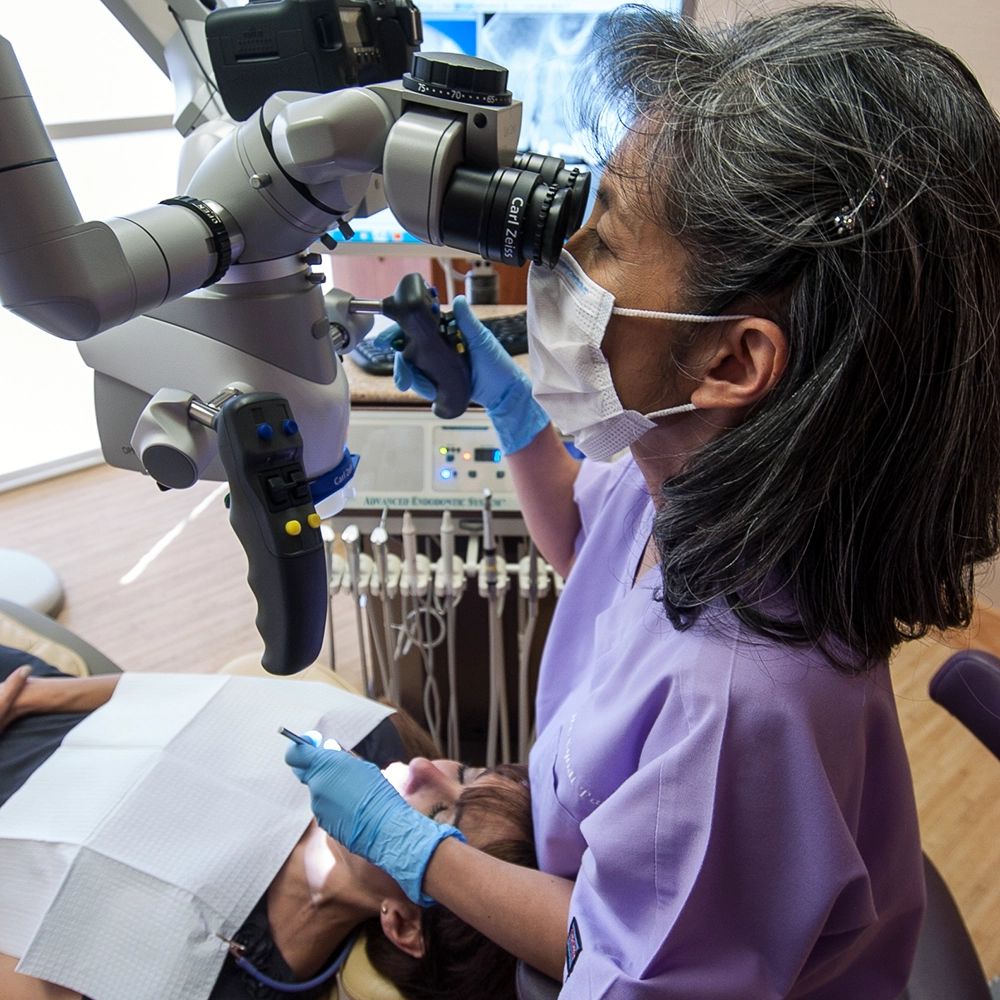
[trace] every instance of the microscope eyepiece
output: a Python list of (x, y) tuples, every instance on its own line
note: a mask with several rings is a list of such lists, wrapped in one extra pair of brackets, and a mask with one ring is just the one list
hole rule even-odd
[(490, 172), (460, 166), (454, 173), (441, 205), (441, 234), (444, 244), (475, 253), (487, 260), (519, 267), (527, 260), (551, 267), (557, 262), (564, 242), (580, 225), (589, 187), (589, 174), (585, 171), (564, 171), (571, 183), (562, 184), (558, 171), (550, 171), (556, 181), (550, 183), (535, 169), (499, 168)]

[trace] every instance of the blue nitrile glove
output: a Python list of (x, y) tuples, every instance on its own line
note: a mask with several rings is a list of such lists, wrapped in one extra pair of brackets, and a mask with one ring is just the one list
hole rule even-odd
[(320, 826), (350, 851), (380, 867), (396, 881), (412, 901), (422, 906), (432, 905), (435, 901), (421, 890), (424, 874), (433, 852), (442, 840), (454, 836), (466, 842), (458, 828), (435, 822), (408, 805), (375, 765), (342, 750), (329, 750), (293, 743), (286, 752), (284, 759), (311, 791), (313, 812)]
[[(524, 448), (549, 422), (549, 417), (531, 395), (531, 381), (500, 344), (496, 337), (476, 317), (464, 296), (457, 296), (453, 303), (454, 317), (468, 344), (472, 367), (472, 400), (484, 407), (497, 433), (503, 453), (510, 454)], [(403, 359), (398, 351), (395, 356), (394, 381), (400, 392), (411, 388), (426, 399), (435, 399), (436, 390), (430, 381)], [(385, 331), (376, 338), (376, 345), (388, 348), (393, 333)]]

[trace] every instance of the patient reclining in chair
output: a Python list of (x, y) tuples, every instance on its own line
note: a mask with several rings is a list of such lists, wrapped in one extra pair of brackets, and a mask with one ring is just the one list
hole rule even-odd
[[(233, 939), (253, 966), (272, 979), (293, 984), (319, 976), (355, 929), (365, 931), (370, 964), (409, 998), (514, 998), (515, 959), (438, 904), (425, 910), (410, 901), (389, 875), (344, 848), (311, 822)], [(353, 750), (384, 768), (392, 763), (392, 779), (410, 805), (440, 821), (457, 825), (471, 845), (513, 863), (535, 866), (526, 769), (518, 767), (469, 768), (452, 761), (432, 760), (434, 745), (413, 720), (398, 711), (384, 718)], [(28, 654), (0, 646), (0, 807), (5, 803), (54, 752), (69, 731), (112, 696), (120, 676), (69, 678)], [(7, 1000), (75, 1000), (81, 994), (14, 972), (17, 959), (0, 954), (0, 996)], [(210, 1000), (238, 1000), (292, 996), (261, 984), (237, 966), (230, 953), (212, 990)], [(329, 995), (329, 983), (293, 995), (312, 999)], [(101, 906), (115, 906), (112, 892), (92, 905), (95, 922), (100, 920)], [(31, 664), (32, 676), (26, 679), (16, 674), (19, 665)]]

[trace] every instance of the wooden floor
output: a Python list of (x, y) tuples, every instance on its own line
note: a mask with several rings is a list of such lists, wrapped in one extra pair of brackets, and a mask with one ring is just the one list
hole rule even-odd
[[(145, 477), (102, 466), (0, 495), (0, 547), (33, 553), (47, 562), (62, 576), (68, 599), (59, 620), (93, 644), (127, 670), (207, 672), (217, 670), (234, 657), (263, 648), (254, 627), (255, 601), (245, 581), (247, 560), (229, 524), (221, 493), (206, 504), (218, 485), (201, 483), (188, 491), (163, 494)], [(1000, 654), (1000, 612), (984, 607), (970, 633), (949, 636), (947, 642), (923, 641), (907, 645), (892, 664), (901, 722), (911, 761), (925, 849), (949, 883), (967, 920), (988, 975), (1000, 975), (1000, 763), (926, 694), (934, 670), (956, 649), (971, 645)], [(337, 670), (357, 686), (359, 675), (353, 608), (346, 596), (333, 599)], [(132, 583), (120, 582), (153, 548), (173, 534), (172, 540)]]

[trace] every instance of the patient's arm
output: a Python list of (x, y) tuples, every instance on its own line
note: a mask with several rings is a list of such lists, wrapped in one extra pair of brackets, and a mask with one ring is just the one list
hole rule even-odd
[(92, 711), (106, 703), (110, 698), (121, 675), (114, 674), (79, 678), (71, 677), (29, 677), (17, 696), (7, 723), (27, 715), (86, 712)]
[(0, 996), (7, 1000), (81, 1000), (80, 994), (62, 987), (14, 972), (18, 959), (0, 953)]

